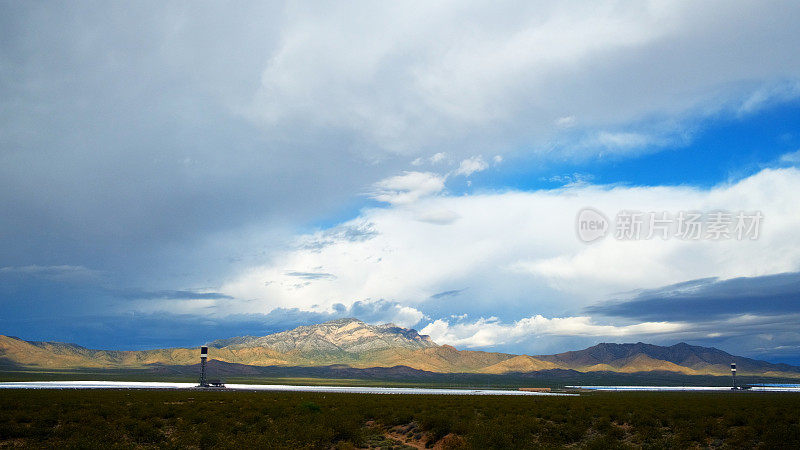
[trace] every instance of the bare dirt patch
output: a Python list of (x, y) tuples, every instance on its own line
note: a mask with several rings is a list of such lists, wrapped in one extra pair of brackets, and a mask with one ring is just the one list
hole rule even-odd
[(378, 447), (382, 448), (403, 449), (423, 449), (446, 450), (467, 448), (466, 441), (460, 436), (451, 433), (434, 442), (432, 434), (421, 430), (417, 423), (413, 422), (403, 425), (399, 425), (386, 428), (382, 427), (373, 421), (369, 421), (364, 425), (377, 431), (379, 433), (372, 439), (367, 442), (369, 448), (373, 448)]

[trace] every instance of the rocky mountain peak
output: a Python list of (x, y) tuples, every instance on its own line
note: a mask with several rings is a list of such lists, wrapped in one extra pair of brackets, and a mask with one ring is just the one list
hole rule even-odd
[(427, 336), (419, 335), (416, 330), (399, 327), (393, 324), (371, 325), (354, 318), (344, 318), (313, 325), (301, 326), (291, 330), (260, 337), (248, 336), (217, 341), (211, 345), (218, 348), (229, 347), (235, 348), (254, 347), (267, 347), (283, 353), (295, 351), (303, 354), (344, 352), (349, 353), (359, 353), (392, 348), (419, 349), (438, 346)]

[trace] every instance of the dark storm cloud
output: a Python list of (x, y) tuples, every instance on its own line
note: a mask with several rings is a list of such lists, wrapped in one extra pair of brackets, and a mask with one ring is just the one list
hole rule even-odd
[[(300, 225), (337, 213), (363, 187), (395, 169), (391, 161), (380, 167), (365, 159), (351, 138), (323, 131), (307, 132), (300, 123), (284, 123), (272, 128), (254, 124), (244, 112), (261, 84), (262, 72), (279, 44), (282, 3), (196, 8), (170, 2), (37, 4), (11, 2), (0, 5), (0, 212), (0, 267), (84, 267), (88, 272), (102, 270), (107, 281), (114, 286), (133, 285), (155, 293), (181, 286), (210, 286), (237, 269), (260, 263)], [(80, 296), (74, 291), (74, 303), (107, 307), (108, 295)], [(45, 299), (59, 297), (43, 293), (31, 314), (52, 308)], [(369, 230), (350, 229), (341, 231), (355, 240)], [(0, 306), (19, 297), (0, 297)]]
[(677, 321), (700, 322), (745, 314), (768, 316), (780, 316), (800, 313), (800, 273), (796, 272), (757, 277), (744, 277), (725, 280), (710, 278), (689, 281), (652, 290), (645, 290), (638, 293), (631, 299), (611, 302), (593, 306), (586, 308), (589, 313), (651, 321)]
[(661, 336), (649, 336), (648, 342), (667, 344), (683, 341), (696, 345), (717, 347), (733, 353), (776, 362), (800, 363), (797, 353), (800, 345), (800, 273), (795, 272), (757, 277), (744, 277), (722, 280), (713, 277), (687, 281), (654, 289), (634, 292), (630, 298), (603, 303), (586, 308), (588, 314), (621, 318), (634, 323), (642, 321), (666, 321), (682, 323), (683, 330)]

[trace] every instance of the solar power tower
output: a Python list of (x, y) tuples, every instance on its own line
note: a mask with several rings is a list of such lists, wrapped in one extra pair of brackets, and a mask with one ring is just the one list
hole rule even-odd
[(208, 346), (201, 346), (200, 356), (201, 360), (201, 364), (200, 387), (204, 387), (208, 386), (206, 375), (206, 365), (208, 354)]
[(734, 390), (737, 389), (736, 380), (736, 373), (737, 369), (736, 368), (736, 363), (731, 363), (731, 370), (733, 382), (733, 388)]

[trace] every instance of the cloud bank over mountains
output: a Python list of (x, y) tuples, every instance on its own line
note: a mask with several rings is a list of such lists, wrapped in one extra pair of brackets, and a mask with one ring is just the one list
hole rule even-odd
[[(800, 171), (794, 168), (767, 169), (749, 178), (707, 190), (687, 187), (642, 187), (574, 185), (557, 190), (529, 192), (488, 192), (466, 196), (432, 195), (413, 202), (366, 209), (357, 218), (330, 229), (298, 237), (299, 242), (316, 241), (335, 234), (323, 247), (299, 246), (275, 257), (275, 263), (249, 269), (222, 286), (221, 291), (238, 299), (251, 299), (240, 305), (242, 313), (293, 307), (313, 311), (330, 311), (335, 305), (390, 300), (422, 312), (456, 310), (471, 317), (454, 324), (442, 316), (422, 329), (438, 342), (472, 346), (488, 346), (531, 339), (538, 335), (632, 337), (690, 331), (695, 338), (708, 338), (714, 332), (709, 324), (697, 328), (695, 321), (729, 320), (733, 315), (748, 315), (750, 321), (794, 311), (800, 288), (782, 273), (800, 271), (800, 217), (794, 193), (800, 192)], [(610, 237), (588, 246), (575, 236), (575, 215), (588, 204), (612, 217), (621, 210), (658, 211), (761, 211), (765, 218), (758, 240), (683, 240), (678, 238), (625, 241)], [(300, 285), (286, 273), (290, 270), (317, 270), (336, 275)], [(705, 299), (705, 304), (690, 303), (692, 297), (659, 293), (662, 286), (705, 278), (698, 283), (681, 285), (688, 294)], [(614, 305), (604, 304), (619, 292), (649, 288), (629, 301)], [(457, 219), (446, 223), (433, 223), (419, 218), (442, 211), (452, 211)], [(335, 229), (370, 228), (369, 238), (352, 239)], [(715, 291), (727, 286), (740, 293), (738, 299), (713, 298)], [(776, 325), (790, 330), (797, 320), (790, 314)], [(226, 304), (226, 308), (236, 308), (235, 302)], [(411, 317), (423, 321), (423, 313)], [(744, 291), (739, 284), (752, 286)], [(738, 281), (736, 277), (756, 277)]]

